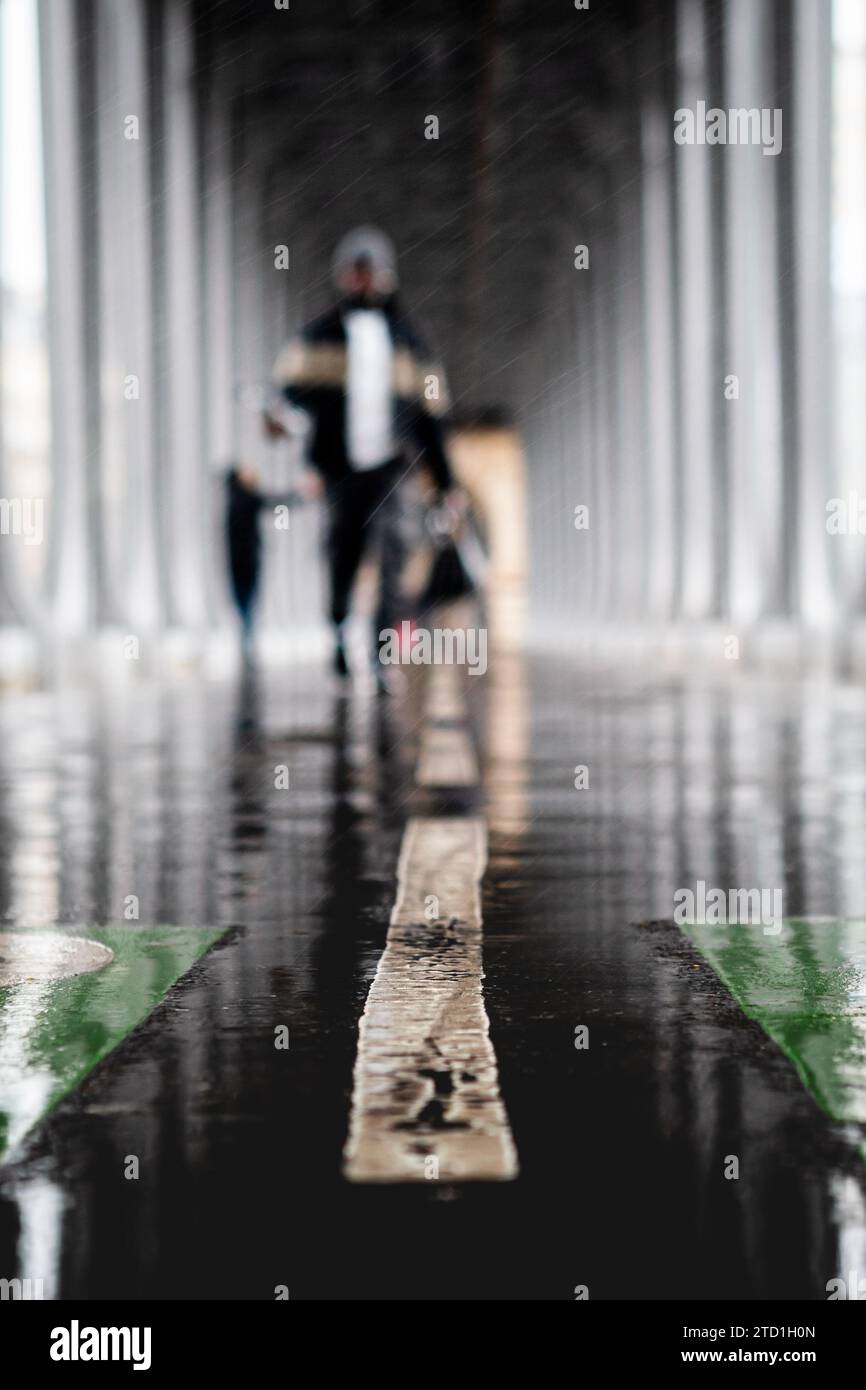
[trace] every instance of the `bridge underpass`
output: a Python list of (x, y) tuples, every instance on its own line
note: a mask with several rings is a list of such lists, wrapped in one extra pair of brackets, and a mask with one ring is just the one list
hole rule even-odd
[[(0, 571), (0, 1278), (40, 1281), (45, 1299), (827, 1299), (829, 1281), (866, 1268), (866, 1126), (863, 537), (859, 523), (866, 345), (861, 245), (866, 216), (866, 27), (848, 0), (532, 3), (443, 4), (150, 0), (0, 0), (0, 256), (3, 350)], [(333, 302), (331, 259), (340, 236), (359, 223), (384, 228), (398, 247), (400, 294), (448, 378), (447, 451), (486, 566), (471, 595), (438, 610), (429, 635), (463, 634), (463, 659), (413, 659), (407, 638), (390, 694), (378, 694), (366, 662), (376, 566), (362, 568), (348, 630), (349, 679), (332, 672), (322, 541), (331, 503), (310, 486), (302, 437), (269, 438), (261, 422), (279, 349)], [(243, 661), (225, 557), (225, 472), (252, 469), (268, 499), (303, 491), (283, 527), (263, 517), (261, 597), (250, 658)], [(402, 483), (409, 590), (429, 574), (422, 459)], [(411, 643), (426, 629), (408, 605)]]

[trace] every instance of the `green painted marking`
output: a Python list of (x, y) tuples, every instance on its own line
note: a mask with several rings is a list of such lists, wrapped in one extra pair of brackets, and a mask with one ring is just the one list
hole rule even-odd
[(36, 980), (0, 987), (0, 1159), (8, 1158), (25, 1134), (88, 1075), (160, 1002), (174, 983), (225, 933), (225, 929), (161, 927), (58, 929), (58, 935), (80, 936), (106, 944), (114, 953), (114, 960), (98, 971), (58, 980)]
[(866, 921), (787, 919), (779, 936), (764, 935), (760, 925), (703, 925), (682, 927), (749, 1017), (757, 1021), (791, 1061), (807, 1089), (830, 1117), (839, 1122), (866, 1123)]

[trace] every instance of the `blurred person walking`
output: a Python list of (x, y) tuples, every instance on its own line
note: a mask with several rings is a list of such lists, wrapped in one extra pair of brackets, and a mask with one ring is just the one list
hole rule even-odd
[(229, 577), (232, 596), (241, 622), (242, 654), (245, 664), (252, 660), (255, 615), (259, 591), (262, 543), (260, 518), (263, 511), (279, 506), (294, 507), (304, 502), (303, 495), (295, 489), (271, 496), (261, 491), (258, 473), (249, 464), (232, 464), (225, 473), (225, 516), (224, 525)]
[[(428, 465), (440, 501), (454, 484), (442, 438), (441, 421), (448, 404), (443, 370), (428, 359), (424, 346), (397, 300), (396, 252), (388, 236), (373, 227), (359, 227), (339, 242), (332, 262), (338, 298), (333, 308), (306, 326), (279, 354), (272, 376), (280, 398), (311, 416), (309, 458), (323, 479), (328, 516), (327, 554), (330, 582), (330, 617), (335, 633), (334, 666), (339, 675), (348, 675), (345, 627), (358, 568), (365, 555), (376, 546), (379, 584), (372, 658), (380, 689), (389, 688), (379, 657), (382, 630), (397, 627), (403, 615), (400, 579), (407, 553), (401, 527), (399, 488), (419, 457)], [(269, 414), (265, 424), (272, 436), (288, 432), (279, 407)]]

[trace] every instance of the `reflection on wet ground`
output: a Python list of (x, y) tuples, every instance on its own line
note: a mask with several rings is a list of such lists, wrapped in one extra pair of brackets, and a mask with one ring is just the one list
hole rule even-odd
[(85, 941), (70, 934), (22, 928), (0, 935), (0, 943), (5, 942), (10, 975), (0, 981), (0, 1160), (13, 1161), (18, 1145), (34, 1124), (142, 1021), (195, 960), (219, 939), (221, 931), (156, 927), (141, 929), (96, 927), (91, 934), (99, 939)]
[[(787, 919), (866, 917), (866, 698), (859, 690), (753, 682), (665, 681), (510, 657), (492, 661), (487, 677), (467, 683), (482, 789), (417, 784), (425, 699), (417, 681), (401, 701), (336, 695), (315, 667), (237, 684), (185, 675), (159, 688), (91, 689), (10, 696), (0, 703), (0, 902), (2, 931), (62, 929), (111, 946), (148, 940), (165, 924), (221, 941), (188, 968), (176, 962), (149, 1015), (61, 1101), (2, 1173), (0, 1276), (42, 1278), (50, 1296), (271, 1298), (278, 1283), (295, 1297), (572, 1297), (575, 1285), (588, 1284), (591, 1297), (824, 1297), (827, 1279), (866, 1264), (866, 1228), (859, 1112), (832, 1119), (818, 1105), (783, 1050), (737, 1001), (689, 938), (670, 924), (676, 889), (696, 883), (781, 886)], [(489, 854), (482, 892), (484, 996), (508, 1125), (521, 1162), (513, 1182), (354, 1184), (342, 1172), (361, 1019), (386, 942), (400, 847), (410, 815), (483, 817)], [(727, 1155), (739, 1156), (740, 1179), (724, 1178)], [(116, 966), (66, 983), (107, 980)], [(588, 1048), (574, 1047), (578, 1027), (588, 1028)], [(289, 1047), (273, 1045), (279, 1027), (288, 1028)]]
[(787, 920), (766, 928), (738, 920), (736, 924), (706, 922), (686, 929), (748, 1016), (757, 1020), (793, 1063), (807, 1087), (830, 1118), (866, 1126), (866, 923), (819, 918)]

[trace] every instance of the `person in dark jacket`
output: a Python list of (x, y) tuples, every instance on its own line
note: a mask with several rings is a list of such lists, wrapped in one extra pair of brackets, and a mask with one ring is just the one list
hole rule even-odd
[(258, 587), (261, 543), (259, 528), (259, 518), (262, 502), (254, 477), (247, 470), (234, 466), (226, 472), (226, 539), (232, 592), (241, 621), (244, 656), (248, 657), (251, 649), (254, 611)]
[[(444, 496), (452, 487), (452, 476), (443, 444), (441, 422), (449, 404), (443, 369), (430, 360), (421, 341), (398, 302), (394, 247), (387, 236), (373, 228), (361, 227), (343, 237), (336, 250), (332, 267), (339, 297), (335, 307), (311, 323), (281, 351), (274, 368), (274, 387), (283, 399), (312, 418), (308, 457), (324, 480), (328, 518), (327, 552), (330, 580), (330, 617), (335, 629), (335, 668), (341, 676), (348, 673), (344, 631), (354, 582), (362, 558), (371, 546), (378, 546), (379, 594), (375, 623), (374, 665), (379, 674), (379, 632), (397, 626), (401, 617), (400, 578), (405, 559), (398, 498), (400, 484), (420, 455), (429, 469), (436, 489)], [(272, 434), (286, 432), (275, 410), (267, 423)]]
[(257, 473), (247, 465), (232, 465), (225, 473), (226, 494), (225, 533), (231, 590), (241, 622), (243, 659), (248, 662), (252, 654), (255, 610), (258, 596), (261, 561), (261, 541), (260, 516), (263, 510), (280, 505), (293, 507), (303, 500), (298, 492), (290, 491), (274, 497), (261, 493)]

